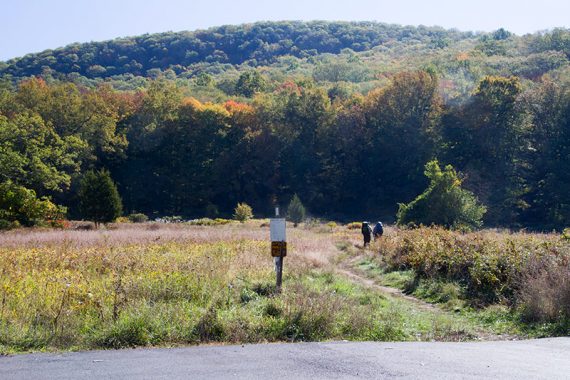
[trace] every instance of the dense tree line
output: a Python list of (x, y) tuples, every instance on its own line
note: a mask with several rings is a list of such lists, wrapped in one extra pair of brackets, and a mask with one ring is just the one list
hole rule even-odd
[(0, 182), (21, 186), (68, 208), (68, 217), (82, 217), (77, 196), (82, 178), (87, 171), (107, 169), (117, 184), (126, 212), (140, 212), (150, 215), (182, 215), (188, 217), (230, 215), (238, 202), (248, 202), (258, 214), (270, 213), (275, 201), (284, 205), (297, 193), (312, 214), (340, 218), (369, 216), (394, 217), (400, 203), (410, 202), (429, 185), (424, 173), (425, 164), (435, 158), (443, 164), (452, 164), (462, 175), (463, 187), (474, 193), (486, 207), (485, 225), (548, 229), (570, 225), (570, 178), (565, 165), (570, 158), (570, 89), (545, 77), (526, 89), (516, 77), (484, 76), (466, 102), (445, 102), (441, 95), (441, 84), (435, 71), (419, 71), (397, 73), (388, 84), (363, 95), (356, 93), (338, 98), (309, 78), (283, 82), (274, 92), (257, 92), (248, 104), (230, 100), (220, 103), (204, 103), (185, 95), (173, 81), (155, 80), (148, 89), (135, 92), (120, 92), (103, 85), (91, 90), (68, 83), (48, 84), (41, 79), (26, 80), (15, 89), (5, 85), (0, 92)]

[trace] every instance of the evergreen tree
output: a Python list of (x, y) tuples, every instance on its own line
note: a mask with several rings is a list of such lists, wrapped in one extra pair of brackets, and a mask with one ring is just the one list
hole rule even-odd
[(287, 211), (288, 215), (288, 219), (293, 222), (295, 227), (305, 219), (306, 212), (305, 208), (302, 203), (298, 196), (295, 194), (291, 200), (288, 207)]
[(102, 170), (100, 171), (88, 171), (84, 176), (80, 184), (79, 196), (80, 202), (80, 207), (82, 215), (85, 219), (92, 220), (95, 224), (112, 222), (122, 214), (122, 202), (115, 184), (112, 180), (108, 171)]

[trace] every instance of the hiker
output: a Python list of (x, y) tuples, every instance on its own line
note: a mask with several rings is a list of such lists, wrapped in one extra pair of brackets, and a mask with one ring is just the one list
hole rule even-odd
[(366, 247), (370, 242), (371, 241), (372, 229), (367, 221), (362, 223), (361, 231), (363, 236), (364, 242), (364, 247)]
[(373, 234), (374, 240), (375, 241), (381, 237), (382, 237), (383, 233), (384, 232), (382, 223), (379, 221), (378, 221), (373, 230)]

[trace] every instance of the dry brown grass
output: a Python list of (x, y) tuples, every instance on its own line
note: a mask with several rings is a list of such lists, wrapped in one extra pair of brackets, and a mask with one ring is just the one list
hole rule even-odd
[(561, 319), (570, 320), (570, 264), (567, 262), (560, 262), (551, 258), (543, 258), (538, 261), (531, 261), (527, 267), (522, 279), (518, 295), (520, 307), (525, 320), (531, 322), (555, 322)]
[(109, 229), (89, 230), (64, 230), (42, 229), (22, 229), (0, 233), (0, 247), (32, 247), (68, 245), (74, 247), (105, 246), (117, 246), (133, 244), (143, 244), (159, 242), (164, 243), (174, 242), (179, 243), (199, 243), (215, 241), (228, 241), (244, 239), (258, 241), (267, 240), (268, 232), (267, 228), (254, 229), (249, 225), (236, 225), (211, 227), (195, 226), (190, 226), (182, 224), (165, 224), (151, 223), (149, 224), (124, 224), (112, 225)]

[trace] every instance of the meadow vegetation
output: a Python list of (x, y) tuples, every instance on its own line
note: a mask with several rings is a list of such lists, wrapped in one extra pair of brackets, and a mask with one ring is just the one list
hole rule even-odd
[(499, 319), (508, 319), (523, 333), (540, 336), (570, 334), (570, 245), (568, 240), (558, 234), (543, 234), (487, 230), (470, 233), (453, 232), (442, 228), (422, 228), (413, 229), (393, 229), (374, 245), (371, 253), (360, 258), (356, 266), (384, 284), (399, 288), (408, 293), (432, 302), (441, 304), (448, 310), (474, 312), (474, 318), (490, 318), (495, 323)]
[(279, 341), (360, 340), (460, 340), (476, 338), (482, 334), (481, 325), (449, 313), (426, 310), (338, 274), (335, 269), (347, 250), (357, 250), (354, 244), (359, 232), (335, 225), (308, 224), (289, 231), (290, 250), (286, 260), (283, 294), (275, 294), (273, 264), (269, 251), (267, 223), (261, 219), (214, 226), (154, 223), (133, 223), (112, 225), (106, 230), (63, 230), (35, 229), (4, 232), (0, 237), (0, 349), (2, 353), (42, 350), (57, 350), (213, 343), (246, 343)]

